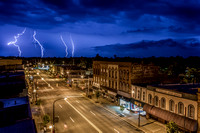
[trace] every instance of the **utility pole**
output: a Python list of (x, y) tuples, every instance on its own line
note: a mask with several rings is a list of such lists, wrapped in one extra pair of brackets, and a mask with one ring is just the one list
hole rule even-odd
[(89, 75), (88, 77), (88, 97), (89, 95)]
[(139, 109), (138, 122), (138, 127), (140, 127), (140, 109)]

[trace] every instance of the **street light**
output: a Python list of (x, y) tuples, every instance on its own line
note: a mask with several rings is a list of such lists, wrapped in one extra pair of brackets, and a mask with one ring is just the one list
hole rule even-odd
[(89, 75), (88, 77), (88, 93), (87, 93), (89, 97)]
[(60, 100), (67, 100), (67, 98), (61, 98), (54, 100), (53, 105), (53, 133), (55, 133), (55, 102), (59, 101)]

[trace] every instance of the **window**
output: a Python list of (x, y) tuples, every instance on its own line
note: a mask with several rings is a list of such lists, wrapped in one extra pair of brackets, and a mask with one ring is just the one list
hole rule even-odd
[(115, 87), (117, 90), (117, 82), (115, 82)]
[(195, 109), (193, 105), (189, 105), (188, 108), (188, 117), (193, 118), (194, 118), (194, 115)]
[(145, 92), (143, 92), (143, 101), (145, 101)]
[(127, 71), (127, 80), (129, 80), (129, 71)]
[(166, 107), (166, 102), (165, 98), (161, 98), (161, 108), (165, 109)]
[(124, 69), (123, 75), (123, 79), (125, 79), (126, 75), (126, 71)]
[(179, 102), (178, 105), (178, 113), (180, 114), (184, 114), (184, 104), (181, 102)]
[(169, 103), (169, 111), (173, 111), (174, 113), (174, 107), (175, 105), (173, 100), (170, 100)]
[(137, 96), (138, 94), (137, 98), (140, 99), (140, 90), (138, 90)]
[(125, 92), (126, 87), (124, 82), (123, 85), (123, 89)]
[(148, 103), (151, 104), (152, 104), (152, 95), (150, 93), (148, 96)]
[(112, 81), (112, 87), (110, 87), (114, 89), (114, 81)]
[(129, 84), (126, 85), (127, 93), (129, 90)]
[(154, 104), (155, 106), (159, 106), (158, 103), (158, 96), (155, 96), (154, 99)]
[(135, 96), (133, 97), (137, 98), (137, 87), (135, 87), (134, 93), (135, 91)]

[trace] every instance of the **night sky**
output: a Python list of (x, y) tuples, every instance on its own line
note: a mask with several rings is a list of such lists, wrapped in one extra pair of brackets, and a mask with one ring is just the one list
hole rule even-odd
[(100, 56), (107, 57), (113, 57), (114, 54), (120, 57), (128, 56), (133, 57), (141, 57), (162, 56), (166, 57), (173, 56), (181, 56), (185, 57), (192, 56), (200, 56), (200, 0), (0, 0), (0, 56), (18, 56), (18, 50), (16, 46), (12, 45), (6, 45), (11, 41), (15, 41), (14, 36), (26, 29), (25, 33), (19, 37), (16, 45), (20, 46), (22, 52), (21, 57), (41, 57), (41, 52), (40, 47), (33, 37), (34, 29), (37, 33), (35, 37), (44, 46), (44, 57), (66, 57), (65, 47), (60, 37), (62, 35), (63, 39), (68, 47), (68, 53), (67, 57), (71, 57), (73, 49), (71, 38), (74, 43), (74, 57), (78, 57), (82, 56), (87, 57), (94, 57), (98, 52)]

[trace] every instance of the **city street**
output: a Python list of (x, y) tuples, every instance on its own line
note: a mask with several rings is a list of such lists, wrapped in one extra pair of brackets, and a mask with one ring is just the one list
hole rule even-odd
[[(123, 120), (122, 118), (108, 111), (90, 100), (83, 95), (85, 93), (76, 88), (68, 87), (64, 80), (57, 78), (53, 78), (47, 75), (45, 72), (37, 70), (36, 74), (34, 76), (38, 89), (37, 90), (38, 99), (42, 99), (41, 109), (43, 114), (47, 114), (51, 116), (51, 121), (53, 116), (53, 103), (56, 99), (63, 98), (55, 102), (55, 116), (59, 116), (59, 122), (55, 124), (55, 129), (57, 133), (77, 133), (75, 132), (82, 133), (93, 133), (97, 132), (102, 133), (129, 133), (142, 132), (132, 125)], [(64, 98), (68, 98), (65, 101)]]

